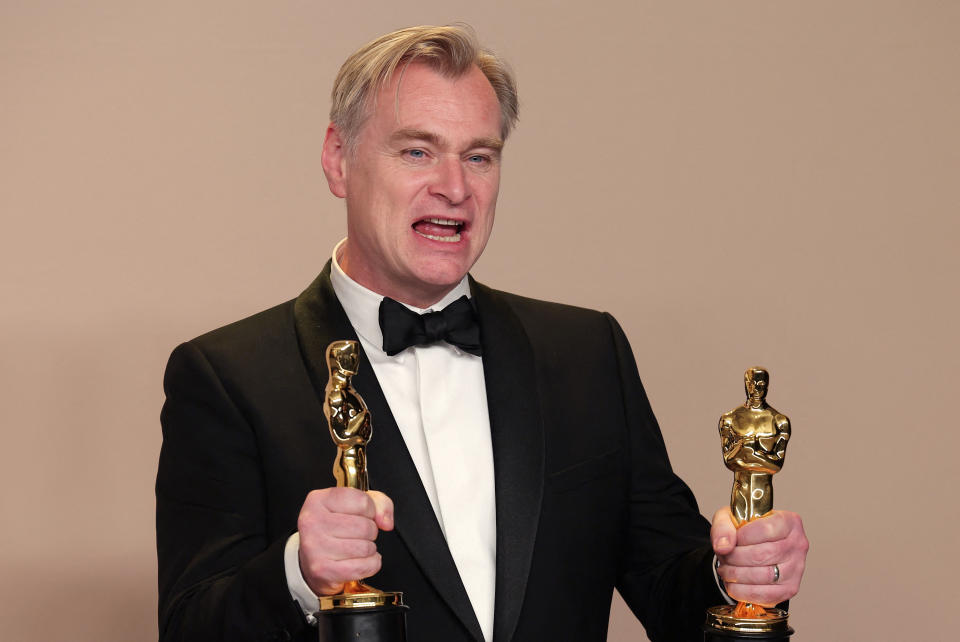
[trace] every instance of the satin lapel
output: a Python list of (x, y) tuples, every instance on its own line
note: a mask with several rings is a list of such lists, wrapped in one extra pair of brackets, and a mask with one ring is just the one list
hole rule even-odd
[[(366, 355), (361, 348), (361, 360), (358, 373), (353, 379), (353, 385), (368, 406), (373, 419), (373, 437), (367, 449), (371, 487), (390, 496), (395, 504), (395, 530), (428, 579), (476, 640), (483, 641), (482, 632), (418, 473)], [(295, 314), (298, 336), (317, 395), (322, 403), (328, 377), (325, 352), (331, 340), (358, 338), (334, 293), (329, 277), (330, 265), (329, 261), (322, 273), (295, 302)], [(403, 590), (402, 586), (389, 588)]]
[(525, 330), (514, 313), (497, 293), (471, 280), (471, 288), (480, 318), (484, 371), (490, 419), (495, 470), (497, 536), (496, 584), (494, 642), (508, 642), (515, 631), (525, 595), (541, 508), (544, 474), (544, 438), (533, 352)]

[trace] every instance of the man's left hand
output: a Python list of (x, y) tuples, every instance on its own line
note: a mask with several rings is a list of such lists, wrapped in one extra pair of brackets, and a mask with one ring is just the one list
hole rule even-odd
[(712, 544), (720, 564), (717, 571), (724, 583), (726, 591), (732, 599), (767, 606), (773, 606), (796, 595), (799, 589), (809, 545), (800, 516), (792, 512), (775, 510), (760, 518), (736, 528), (729, 507), (724, 507), (715, 513), (711, 529)]

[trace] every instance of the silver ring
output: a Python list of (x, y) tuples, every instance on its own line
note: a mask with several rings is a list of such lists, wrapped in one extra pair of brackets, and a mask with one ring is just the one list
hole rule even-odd
[(779, 567), (776, 563), (773, 566), (774, 577), (773, 575), (773, 583), (778, 583), (779, 580), (781, 575)]

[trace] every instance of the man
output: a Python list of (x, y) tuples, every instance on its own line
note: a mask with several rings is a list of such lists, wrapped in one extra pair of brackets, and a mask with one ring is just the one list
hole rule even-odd
[[(687, 487), (673, 474), (625, 337), (610, 315), (518, 297), (489, 289), (466, 276), (490, 237), (498, 191), (501, 149), (518, 115), (515, 84), (502, 63), (459, 27), (417, 27), (385, 35), (350, 56), (336, 80), (322, 163), (332, 193), (346, 200), (348, 234), (318, 278), (297, 299), (181, 345), (172, 353), (165, 378), (164, 439), (157, 482), (161, 639), (213, 640), (314, 639), (310, 622), (317, 595), (338, 593), (347, 581), (373, 576), (372, 585), (406, 593), (410, 640), (604, 640), (613, 586), (618, 588), (654, 640), (696, 639), (704, 608), (724, 599), (714, 575), (714, 550), (731, 597), (769, 605), (791, 597), (798, 588), (807, 545), (798, 516), (781, 512), (736, 531), (725, 508), (715, 515), (712, 538)], [(336, 456), (322, 412), (326, 345), (337, 339), (359, 339), (364, 354), (353, 382), (372, 413), (374, 429), (368, 451), (371, 492), (331, 487), (330, 464)]]

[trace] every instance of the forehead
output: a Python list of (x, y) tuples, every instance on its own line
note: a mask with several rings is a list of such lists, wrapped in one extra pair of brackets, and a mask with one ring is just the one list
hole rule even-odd
[(424, 63), (415, 62), (399, 69), (378, 93), (369, 121), (372, 129), (391, 131), (402, 128), (414, 128), (429, 131), (455, 129), (469, 131), (469, 135), (499, 137), (501, 113), (496, 94), (489, 81), (479, 68), (474, 66), (460, 76), (450, 77), (442, 75)]

